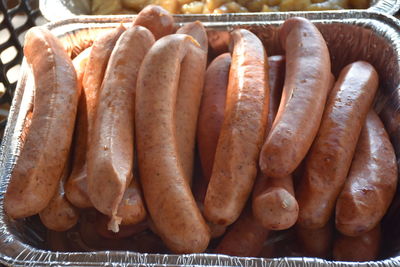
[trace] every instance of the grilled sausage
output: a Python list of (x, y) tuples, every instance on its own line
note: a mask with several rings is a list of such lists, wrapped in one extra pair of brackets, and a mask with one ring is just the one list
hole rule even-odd
[(339, 234), (339, 236), (335, 239), (333, 249), (333, 259), (339, 261), (350, 261), (357, 262), (368, 261), (372, 261), (376, 260), (379, 254), (380, 243), (381, 237), (381, 232), (380, 225), (378, 225), (368, 232), (364, 233), (359, 236), (355, 237), (350, 237)]
[(67, 199), (75, 206), (81, 208), (93, 207), (87, 192), (87, 155), (88, 145), (91, 141), (92, 131), (98, 97), (106, 68), (112, 51), (118, 39), (125, 29), (121, 24), (119, 27), (110, 30), (99, 36), (94, 42), (87, 61), (82, 83), (83, 89), (80, 96), (76, 121), (73, 154), (73, 168), (71, 174), (66, 183), (65, 188)]
[(77, 76), (78, 91), (81, 93), (82, 89), (82, 83), (86, 67), (88, 62), (92, 47), (88, 47), (72, 60), (73, 65), (75, 69)]
[(308, 228), (319, 228), (325, 225), (332, 216), (337, 198), (347, 176), (360, 132), (375, 95), (378, 84), (378, 75), (373, 67), (367, 62), (359, 61), (348, 65), (342, 70), (329, 97), (318, 134), (306, 159), (304, 173), (298, 189), (296, 195), (300, 208), (298, 222), (301, 226)]
[[(213, 165), (216, 148), (220, 131), (224, 116), (224, 111), (229, 72), (231, 61), (231, 56), (228, 52), (214, 59), (209, 66), (206, 72), (203, 92), (199, 114), (197, 130), (197, 136), (198, 148), (202, 169), (202, 175), (199, 175), (195, 181), (194, 188), (194, 196), (201, 210), (204, 211), (204, 200)], [(209, 222), (208, 223), (211, 233), (211, 238), (216, 238), (221, 236), (226, 232), (226, 227)]]
[(176, 120), (175, 113), (181, 69), (184, 65), (189, 66), (183, 61), (192, 61), (200, 64), (194, 64), (190, 63), (193, 67), (191, 75), (205, 75), (201, 65), (206, 55), (194, 38), (188, 35), (180, 34), (174, 34), (162, 38), (155, 43), (146, 56), (139, 72), (136, 101), (136, 137), (140, 178), (147, 207), (158, 233), (169, 248), (176, 253), (186, 253), (201, 252), (205, 250), (210, 238), (209, 230), (196, 204), (181, 162), (176, 137)]
[[(131, 181), (133, 177), (132, 173), (134, 160), (134, 106), (137, 76), (144, 57), (154, 42), (154, 37), (150, 31), (140, 26), (133, 26), (124, 32), (117, 42), (111, 54), (102, 85), (95, 114), (92, 135), (87, 157), (87, 169), (88, 195), (95, 208), (111, 218), (109, 229), (118, 233), (118, 226), (122, 219), (117, 213), (127, 186)], [(145, 218), (145, 210), (139, 193), (136, 203), (138, 206), (135, 213), (138, 223)]]
[(203, 175), (204, 179), (208, 182), (211, 176), (218, 139), (224, 117), (224, 112), (230, 65), (231, 65), (231, 56), (228, 52), (219, 56), (212, 61), (206, 71), (204, 87), (199, 114), (197, 130), (197, 140)]
[(125, 226), (126, 225), (133, 225), (137, 224), (145, 219), (147, 213), (143, 204), (143, 199), (140, 187), (136, 180), (132, 180), (130, 184), (126, 189), (123, 196), (121, 201), (118, 207), (117, 216), (121, 218), (121, 225)]
[(280, 101), (281, 99), (285, 76), (285, 57), (281, 55), (272, 56), (268, 57), (269, 73), (270, 100), (269, 105), (268, 117), (266, 131), (266, 137), (267, 137), (271, 129), (277, 113), (279, 108)]
[[(179, 83), (178, 87), (176, 108), (177, 112), (175, 113), (176, 119), (176, 138), (178, 147), (178, 151), (182, 166), (185, 172), (185, 177), (189, 179), (189, 184), (191, 184), (193, 173), (193, 167), (197, 119), (199, 115), (199, 109), (203, 88), (204, 78), (204, 74), (207, 62), (207, 58), (203, 58), (203, 62), (193, 61), (183, 61), (181, 66)], [(186, 34), (192, 36), (199, 44), (206, 54), (208, 50), (208, 43), (206, 31), (201, 22), (197, 21), (185, 25), (176, 31), (179, 34)], [(197, 68), (202, 71), (196, 75), (192, 74), (192, 68)], [(199, 66), (194, 66), (199, 64)]]
[(326, 44), (320, 32), (311, 22), (303, 18), (292, 18), (285, 21), (280, 30), (281, 45), (286, 49), (286, 70), (284, 86), (281, 101), (277, 115), (271, 130), (262, 148), (260, 156), (260, 169), (269, 177), (284, 177), (292, 173), (304, 158), (316, 135), (320, 124), (329, 89), (329, 80), (331, 73), (329, 52)]
[(232, 61), (229, 76), (225, 114), (217, 146), (212, 174), (204, 202), (204, 213), (206, 218), (213, 223), (223, 225), (231, 225), (239, 216), (251, 192), (256, 177), (258, 157), (263, 142), (267, 119), (269, 96), (267, 55), (261, 42), (253, 33), (243, 29), (232, 31), (233, 46)]
[(60, 179), (59, 187), (56, 193), (51, 200), (46, 208), (39, 213), (40, 219), (43, 224), (49, 229), (55, 231), (65, 231), (75, 226), (78, 221), (79, 217), (79, 213), (77, 209), (66, 199), (64, 191), (64, 185), (65, 181), (69, 174), (69, 166), (65, 166), (63, 173), (61, 181)]
[[(65, 193), (66, 198), (75, 206), (79, 208), (84, 208), (91, 207), (92, 205), (87, 195), (86, 171), (82, 172), (83, 165), (86, 161), (85, 156), (86, 158), (85, 144), (81, 144), (83, 135), (79, 132), (82, 126), (80, 125), (82, 121), (81, 117), (82, 109), (82, 105), (86, 105), (84, 102), (86, 98), (81, 95), (79, 99), (73, 144), (73, 151), (75, 158), (73, 171), (69, 179), (67, 179), (64, 185)], [(82, 95), (86, 92), (82, 92), (82, 82), (86, 67), (92, 48), (90, 47), (81, 52), (77, 57), (74, 58), (72, 62), (75, 68), (77, 75), (78, 89)]]
[(169, 12), (164, 9), (160, 6), (154, 5), (149, 5), (140, 11), (138, 15), (134, 21), (134, 25), (146, 27), (148, 29), (152, 32), (156, 40), (157, 40), (164, 36), (174, 33), (175, 29), (175, 23), (174, 19)]
[[(298, 212), (298, 204), (294, 196), (293, 180), (291, 175), (278, 179), (265, 176), (262, 172), (258, 173), (253, 193), (252, 208), (254, 216), (259, 223), (267, 229), (276, 230), (281, 230), (289, 228), (297, 222)], [(284, 56), (274, 56), (268, 58), (269, 70), (270, 101), (266, 134), (267, 135), (271, 128), (279, 107), (284, 79)]]
[(258, 223), (252, 215), (250, 206), (246, 209), (245, 209), (239, 218), (234, 224), (230, 226), (227, 232), (221, 241), (216, 248), (215, 252), (221, 254), (225, 254), (233, 256), (248, 257), (254, 257), (258, 256), (261, 251), (270, 231)]
[(276, 178), (266, 177), (260, 172), (258, 175), (253, 195), (253, 200), (252, 204), (254, 216), (261, 225), (270, 230), (281, 230), (288, 229), (296, 223), (298, 216), (299, 209), (298, 204), (294, 196), (293, 179), (291, 175), (281, 178)]
[(14, 166), (8, 187), (5, 196), (4, 205), (7, 215), (15, 219), (30, 216), (38, 213), (46, 207), (56, 192), (67, 160), (72, 139), (75, 119), (78, 102), (78, 93), (76, 72), (68, 55), (62, 46), (61, 42), (50, 32), (44, 28), (36, 27), (29, 30), (25, 37), (24, 53), (34, 75), (35, 83), (33, 110), (31, 117), (31, 122), (15, 166)]
[(301, 252), (304, 256), (311, 257), (315, 257), (325, 259), (329, 258), (331, 256), (332, 250), (334, 230), (333, 222), (328, 222), (325, 226), (316, 229), (312, 229), (304, 228), (298, 225), (297, 224), (295, 230), (297, 239)]
[(377, 114), (372, 109), (367, 116), (366, 122), (361, 132), (348, 177), (336, 203), (336, 228), (343, 234), (347, 236), (357, 236), (370, 231), (379, 223), (389, 207), (396, 191), (397, 183), (397, 163), (393, 147), (382, 123)]

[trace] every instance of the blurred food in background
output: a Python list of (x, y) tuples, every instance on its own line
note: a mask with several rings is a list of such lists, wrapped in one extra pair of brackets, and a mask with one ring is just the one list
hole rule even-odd
[(92, 0), (92, 14), (98, 15), (121, 14), (136, 14), (146, 6), (150, 4), (160, 5), (170, 12), (176, 14), (219, 14), (228, 13), (251, 12), (265, 12), (288, 11), (314, 11), (329, 10), (352, 9), (367, 9), (370, 5), (370, 0), (234, 0), (236, 1), (228, 0), (111, 0)]

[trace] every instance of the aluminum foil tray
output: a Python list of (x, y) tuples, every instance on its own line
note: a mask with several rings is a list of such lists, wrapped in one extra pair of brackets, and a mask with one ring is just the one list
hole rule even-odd
[[(79, 15), (91, 15), (91, 0), (40, 0), (39, 5), (42, 13), (45, 18), (50, 21), (54, 21), (68, 18)], [(388, 14), (393, 15), (400, 9), (400, 0), (371, 0), (371, 7), (366, 10), (373, 12), (380, 12)]]
[[(15, 266), (100, 266), (155, 265), (172, 266), (181, 265), (224, 266), (305, 266), (309, 267), (326, 266), (336, 267), (343, 266), (360, 266), (387, 267), (400, 265), (400, 189), (391, 207), (382, 224), (383, 233), (382, 252), (378, 261), (364, 263), (327, 261), (315, 258), (298, 257), (294, 254), (288, 254), (281, 258), (274, 259), (233, 257), (206, 253), (183, 255), (140, 253), (121, 249), (116, 251), (96, 251), (92, 249), (78, 248), (70, 252), (60, 249), (51, 251), (46, 244), (46, 231), (35, 217), (14, 221), (9, 220), (3, 211), (3, 198), (19, 148), (19, 138), (21, 134), (22, 123), (32, 100), (32, 79), (25, 62), (23, 62), (21, 76), (16, 89), (5, 133), (0, 149), (0, 263)], [(307, 12), (262, 14), (245, 14), (217, 16), (209, 15), (176, 16), (177, 23), (181, 25), (192, 20), (202, 20), (209, 33), (212, 48), (216, 49), (228, 31), (238, 27), (250, 29), (258, 35), (264, 43), (269, 55), (283, 53), (277, 38), (277, 28), (286, 19), (293, 16), (303, 16), (316, 23), (327, 42), (333, 62), (333, 71), (336, 76), (344, 65), (356, 60), (367, 60), (375, 66), (380, 76), (380, 87), (375, 106), (385, 124), (394, 145), (398, 159), (400, 157), (400, 24), (395, 18), (381, 13), (361, 11), (347, 11), (341, 12), (311, 13)], [(71, 53), (76, 53), (89, 45), (94, 36), (100, 31), (123, 22), (131, 23), (133, 16), (108, 16), (98, 17), (89, 16), (85, 17), (77, 17), (45, 25), (61, 39)], [(74, 241), (72, 233), (58, 234), (58, 237), (67, 236)], [(79, 243), (79, 237), (75, 242)]]

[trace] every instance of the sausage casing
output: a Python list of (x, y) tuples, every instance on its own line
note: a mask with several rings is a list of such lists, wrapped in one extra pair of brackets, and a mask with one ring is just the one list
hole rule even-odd
[(225, 104), (229, 73), (231, 62), (231, 55), (228, 53), (224, 53), (213, 60), (207, 69), (205, 76), (205, 80), (199, 115), (197, 130), (197, 136), (198, 148), (202, 167), (203, 177), (208, 182), (211, 176), (218, 139), (223, 121), (224, 117)]
[(166, 35), (171, 34), (175, 31), (175, 23), (174, 19), (171, 14), (160, 6), (154, 5), (148, 5), (140, 11), (137, 17), (134, 22), (134, 25), (143, 26), (150, 30), (153, 34), (156, 40), (157, 40)]
[[(281, 178), (266, 177), (260, 170), (257, 175), (256, 181), (253, 192), (252, 207), (253, 214), (260, 224), (268, 229), (275, 230), (281, 230), (289, 228), (297, 222), (298, 212), (298, 204), (294, 196), (293, 179), (291, 175)], [(279, 107), (284, 79), (284, 65), (285, 61), (283, 56), (273, 56), (268, 58), (269, 68), (270, 99), (266, 134), (268, 134), (271, 128)]]
[(377, 259), (379, 252), (381, 241), (381, 230), (380, 225), (378, 225), (368, 232), (364, 233), (359, 236), (355, 237), (350, 237), (343, 235), (339, 234), (334, 242), (333, 249), (333, 259), (339, 261), (351, 261), (356, 262), (369, 261), (373, 261)]
[(80, 208), (88, 208), (93, 206), (88, 195), (87, 188), (87, 155), (88, 145), (91, 141), (92, 131), (97, 103), (100, 90), (106, 68), (112, 51), (118, 39), (125, 29), (121, 24), (119, 27), (109, 30), (97, 38), (94, 42), (91, 49), (82, 80), (82, 89), (79, 101), (76, 121), (73, 151), (73, 161), (72, 172), (65, 185), (66, 196), (73, 205)]
[(336, 83), (330, 94), (319, 131), (305, 162), (305, 170), (296, 193), (300, 208), (298, 222), (302, 226), (308, 228), (319, 228), (324, 226), (332, 216), (337, 198), (348, 174), (358, 138), (375, 95), (378, 85), (378, 74), (368, 62), (359, 61), (348, 65), (342, 70)]
[(77, 209), (66, 199), (64, 189), (64, 184), (67, 177), (69, 173), (67, 172), (70, 170), (69, 166), (66, 166), (60, 181), (59, 187), (56, 193), (51, 200), (46, 208), (39, 213), (40, 221), (49, 229), (55, 231), (65, 231), (73, 227), (78, 221), (79, 217), (79, 213)]
[[(203, 90), (204, 74), (207, 62), (207, 58), (202, 58), (203, 62), (191, 60), (183, 60), (181, 67), (180, 76), (177, 95), (176, 106), (176, 136), (181, 163), (190, 184), (193, 176), (193, 168), (197, 119), (199, 115), (199, 109)], [(192, 36), (199, 44), (206, 54), (208, 50), (208, 41), (205, 29), (201, 22), (198, 21), (189, 23), (177, 30), (177, 34), (186, 34)], [(192, 74), (193, 69), (203, 70), (197, 75)]]
[(348, 177), (336, 203), (336, 228), (343, 234), (349, 236), (358, 236), (373, 229), (379, 223), (389, 207), (396, 191), (397, 183), (397, 165), (396, 158), (393, 147), (382, 123), (377, 114), (371, 109), (367, 116), (365, 124), (361, 132), (349, 173)]
[(58, 39), (49, 31), (40, 27), (36, 27), (29, 30), (25, 37), (24, 53), (28, 62), (31, 67), (35, 81), (34, 101), (30, 124), (19, 156), (13, 170), (5, 196), (4, 205), (7, 215), (15, 219), (30, 216), (36, 214), (45, 208), (56, 192), (67, 160), (72, 139), (78, 100), (77, 76), (71, 60)]
[[(125, 191), (133, 178), (134, 148), (134, 111), (137, 75), (144, 57), (154, 42), (154, 37), (150, 31), (141, 26), (133, 26), (121, 34), (111, 54), (99, 95), (94, 120), (94, 125), (87, 155), (88, 195), (95, 208), (104, 214), (110, 216), (110, 230), (117, 232), (121, 218), (117, 213)], [(138, 207), (142, 214), (137, 214), (137, 223), (145, 218), (144, 207)], [(137, 201), (136, 205), (143, 206), (143, 201)]]
[[(173, 252), (184, 253), (203, 252), (206, 248), (210, 239), (210, 233), (192, 194), (185, 172), (180, 162), (175, 131), (176, 127), (176, 121), (175, 112), (181, 68), (185, 60), (202, 63), (206, 55), (194, 38), (184, 34), (173, 34), (160, 39), (155, 43), (146, 56), (140, 69), (137, 86), (136, 105), (136, 137), (140, 178), (147, 207), (156, 228), (164, 242)], [(195, 65), (191, 75), (204, 75), (201, 64)]]
[(258, 223), (252, 215), (250, 206), (249, 208), (245, 209), (237, 221), (229, 227), (227, 232), (221, 241), (218, 245), (215, 252), (221, 254), (225, 254), (233, 256), (246, 257), (255, 257), (259, 255), (262, 249), (270, 231)]
[(239, 216), (251, 192), (256, 177), (258, 158), (264, 137), (267, 120), (269, 97), (268, 72), (267, 55), (261, 42), (252, 32), (242, 29), (232, 31), (233, 48), (231, 68), (230, 69), (225, 110), (225, 115), (218, 141), (212, 173), (204, 204), (204, 213), (206, 218), (213, 223), (223, 225), (231, 225)]
[(286, 65), (285, 79), (280, 106), (272, 128), (264, 144), (260, 156), (260, 169), (269, 177), (284, 177), (291, 174), (297, 167), (306, 155), (318, 131), (329, 89), (329, 83), (331, 72), (329, 52), (326, 43), (318, 29), (309, 21), (303, 18), (292, 18), (285, 21), (279, 32), (282, 45), (285, 49)]

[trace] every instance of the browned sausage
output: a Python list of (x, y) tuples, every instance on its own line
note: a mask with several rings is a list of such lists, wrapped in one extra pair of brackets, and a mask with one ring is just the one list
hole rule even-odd
[(176, 119), (175, 114), (181, 66), (189, 63), (183, 64), (183, 61), (193, 61), (199, 64), (190, 64), (194, 67), (191, 71), (191, 76), (204, 75), (204, 70), (202, 64), (206, 55), (194, 38), (188, 35), (180, 34), (173, 34), (160, 39), (155, 43), (146, 56), (140, 69), (137, 86), (136, 109), (136, 135), (139, 172), (144, 195), (148, 210), (158, 232), (166, 245), (175, 253), (184, 253), (203, 252), (206, 248), (210, 239), (209, 230), (197, 206), (191, 191), (184, 169), (180, 162), (175, 131)]
[(311, 257), (315, 257), (325, 259), (329, 258), (331, 256), (333, 241), (334, 227), (332, 222), (328, 222), (326, 225), (321, 228), (314, 229), (310, 229), (304, 228), (298, 225), (295, 228), (297, 240), (299, 244), (300, 249), (303, 256)]
[(243, 211), (243, 212), (239, 218), (234, 224), (229, 227), (227, 232), (217, 247), (215, 252), (221, 254), (225, 254), (233, 256), (248, 257), (255, 257), (259, 255), (267, 238), (270, 231), (258, 223), (252, 215), (250, 206)]
[(88, 59), (86, 65), (85, 71), (82, 82), (83, 89), (80, 96), (75, 131), (73, 155), (73, 167), (71, 175), (68, 179), (65, 188), (67, 197), (70, 202), (77, 207), (82, 208), (87, 208), (93, 206), (87, 194), (87, 151), (91, 136), (98, 97), (106, 68), (112, 51), (118, 39), (125, 29), (121, 24), (119, 27), (110, 30), (99, 36), (94, 42)]
[(82, 87), (82, 83), (85, 71), (89, 58), (91, 51), (92, 47), (88, 47), (72, 60), (73, 65), (75, 69), (77, 75), (77, 79), (78, 89), (81, 94)]
[(130, 184), (126, 189), (123, 196), (121, 201), (118, 207), (117, 216), (121, 217), (121, 225), (133, 225), (144, 220), (146, 216), (146, 212), (145, 208), (143, 204), (143, 199), (140, 187), (136, 180), (132, 180)]
[(319, 228), (325, 225), (332, 216), (337, 198), (347, 176), (360, 132), (375, 95), (378, 84), (378, 75), (373, 67), (367, 62), (359, 61), (348, 65), (343, 69), (329, 97), (318, 134), (308, 155), (305, 164), (305, 170), (298, 188), (296, 194), (300, 209), (298, 223), (305, 228)]
[(20, 152), (12, 172), (9, 184), (5, 195), (4, 206), (6, 214), (15, 219), (30, 216), (38, 213), (46, 207), (57, 190), (65, 164), (66, 164), (72, 139), (75, 119), (78, 102), (78, 93), (76, 72), (68, 55), (59, 40), (46, 28), (36, 27), (29, 30), (25, 37), (24, 53), (33, 73), (35, 84), (33, 111), (30, 125)]
[[(178, 147), (178, 151), (182, 166), (185, 172), (185, 175), (189, 180), (190, 185), (193, 174), (193, 166), (197, 120), (199, 113), (199, 109), (203, 88), (204, 78), (204, 74), (207, 62), (207, 58), (203, 58), (203, 62), (191, 61), (183, 61), (181, 66), (179, 83), (178, 87), (176, 108), (177, 112), (175, 113), (176, 119), (176, 138)], [(201, 22), (197, 21), (187, 24), (179, 29), (178, 29), (177, 33), (182, 34), (187, 34), (193, 37), (199, 44), (206, 54), (208, 50), (208, 43), (206, 31)], [(192, 75), (192, 68), (197, 68), (203, 71), (197, 75)]]
[(154, 5), (149, 5), (140, 11), (138, 15), (134, 21), (134, 25), (142, 26), (148, 28), (153, 34), (156, 40), (157, 40), (164, 36), (174, 33), (175, 29), (175, 23), (174, 19), (169, 12), (164, 9), (160, 6)]
[[(257, 178), (253, 195), (253, 213), (255, 218), (265, 227), (272, 230), (281, 230), (288, 229), (296, 223), (298, 217), (299, 209), (298, 203), (294, 196), (294, 187), (292, 174), (287, 176), (279, 178), (267, 177), (260, 172)], [(279, 102), (279, 96), (271, 94), (270, 104)], [(269, 119), (273, 121), (275, 119), (276, 109), (274, 110), (270, 108), (269, 115)], [(272, 69), (277, 68), (273, 64), (270, 68), (270, 73), (272, 77), (276, 76)], [(332, 87), (334, 82), (334, 78), (332, 74), (330, 83), (330, 87)], [(270, 80), (270, 86), (274, 87), (275, 85), (271, 83), (274, 80)], [(277, 90), (275, 87), (273, 90)]]
[(266, 131), (266, 138), (272, 127), (274, 121), (279, 108), (280, 101), (281, 99), (285, 76), (285, 57), (281, 55), (272, 56), (268, 57), (269, 73), (270, 100), (269, 105), (268, 117)]
[(298, 216), (299, 209), (298, 204), (294, 196), (293, 179), (291, 175), (286, 177), (278, 178), (265, 177), (261, 172), (258, 175), (254, 190), (252, 205), (254, 217), (258, 220), (258, 222), (266, 228), (272, 230), (281, 230), (288, 229), (296, 223)]
[[(74, 151), (72, 152), (76, 158), (75, 163), (77, 166), (72, 170), (74, 171), (64, 185), (65, 187), (65, 195), (68, 200), (75, 206), (81, 208), (86, 208), (92, 206), (90, 201), (87, 195), (86, 180), (86, 171), (82, 171), (83, 164), (86, 162), (86, 149), (85, 145), (81, 143), (82, 135), (77, 131), (80, 131), (82, 122), (81, 115), (83, 109), (81, 105), (85, 105), (85, 96), (80, 96), (78, 106), (77, 117), (75, 127), (74, 139), (73, 143)], [(82, 95), (86, 93), (82, 91), (82, 82), (86, 67), (91, 51), (91, 46), (82, 52), (76, 57), (74, 58), (72, 62), (75, 68), (77, 74), (78, 88)]]
[(208, 51), (208, 37), (205, 29), (203, 25), (200, 21), (193, 21), (195, 22), (188, 23), (183, 26), (177, 30), (176, 34), (187, 34), (192, 36), (199, 44), (202, 49), (207, 53)]
[(239, 216), (251, 192), (256, 177), (258, 157), (263, 142), (267, 119), (269, 96), (267, 55), (261, 42), (254, 34), (247, 30), (241, 29), (232, 32), (233, 45), (232, 62), (230, 70), (224, 119), (217, 146), (212, 174), (204, 202), (204, 213), (206, 218), (213, 223), (223, 225), (231, 225)]
[[(125, 191), (133, 178), (134, 150), (134, 111), (136, 84), (138, 72), (144, 57), (154, 42), (154, 37), (149, 30), (141, 26), (133, 26), (124, 32), (116, 43), (109, 60), (102, 85), (95, 114), (91, 140), (88, 147), (87, 162), (88, 195), (95, 208), (111, 218), (109, 229), (118, 233), (118, 226), (122, 219), (117, 213)], [(142, 221), (145, 216), (145, 210), (139, 193), (136, 203), (137, 208), (133, 209), (136, 223)], [(138, 193), (138, 187), (135, 192)]]
[(286, 70), (285, 79), (281, 102), (275, 121), (260, 154), (260, 168), (268, 177), (284, 177), (292, 173), (304, 158), (312, 143), (317, 133), (321, 120), (329, 88), (329, 81), (331, 72), (329, 52), (326, 44), (320, 32), (311, 22), (303, 18), (292, 18), (285, 21), (279, 32), (282, 45), (286, 51)]
[(64, 192), (64, 183), (69, 174), (70, 169), (67, 163), (62, 175), (62, 179), (60, 180), (59, 187), (56, 193), (51, 200), (46, 208), (39, 213), (40, 219), (43, 224), (49, 229), (56, 231), (65, 231), (73, 227), (78, 221), (79, 217), (79, 213), (77, 209), (66, 199)]
[[(199, 170), (196, 174), (196, 168), (194, 171), (194, 176), (193, 189), (192, 189), (194, 197), (199, 208), (202, 213), (204, 212), (204, 205), (203, 205), (206, 192), (208, 183), (206, 179), (202, 177)], [(223, 226), (206, 221), (208, 226), (210, 230), (210, 235), (212, 239), (220, 237), (224, 234), (226, 230), (226, 226)]]
[(219, 56), (212, 61), (206, 71), (204, 87), (199, 114), (197, 130), (197, 136), (198, 148), (202, 167), (203, 177), (208, 182), (211, 176), (215, 153), (224, 116), (226, 93), (228, 82), (229, 71), (231, 63), (231, 56), (228, 52)]
[(333, 259), (339, 261), (350, 261), (357, 262), (368, 261), (372, 261), (376, 260), (379, 254), (380, 243), (381, 237), (381, 230), (379, 225), (370, 231), (356, 237), (350, 237), (339, 234), (339, 236), (335, 239), (333, 249)]
[[(294, 196), (293, 180), (291, 175), (281, 178), (275, 178), (267, 177), (261, 172), (259, 172), (255, 184), (253, 193), (252, 208), (254, 216), (265, 228), (273, 230), (281, 230), (289, 228), (294, 225), (297, 220), (298, 214), (298, 204)], [(268, 58), (269, 70), (270, 101), (266, 134), (267, 135), (271, 128), (279, 107), (284, 79), (284, 56), (274, 56)]]
[(229, 46), (231, 37), (229, 31), (221, 31), (219, 28), (218, 30), (208, 29), (207, 32), (208, 37), (209, 41), (209, 47), (212, 58), (224, 53), (229, 52)]
[(379, 223), (389, 207), (396, 191), (397, 183), (397, 163), (393, 147), (385, 130), (384, 126), (376, 113), (372, 109), (367, 116), (366, 122), (361, 132), (348, 177), (336, 203), (336, 228), (343, 234), (349, 236), (358, 236), (373, 229)]

